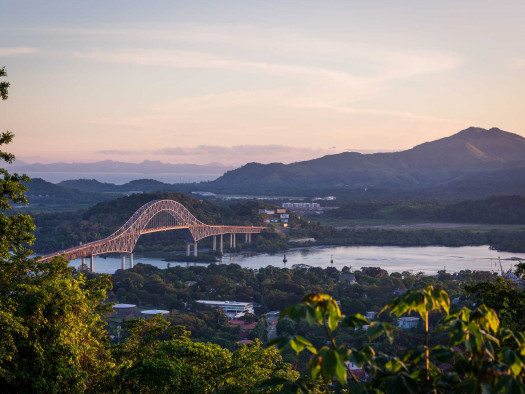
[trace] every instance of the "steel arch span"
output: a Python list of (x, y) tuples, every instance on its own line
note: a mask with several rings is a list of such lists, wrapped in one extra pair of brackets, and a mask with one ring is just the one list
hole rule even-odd
[(260, 233), (266, 227), (245, 226), (206, 225), (193, 216), (186, 207), (174, 200), (154, 200), (140, 207), (128, 220), (125, 224), (114, 233), (106, 238), (46, 255), (41, 257), (40, 261), (48, 261), (57, 256), (65, 255), (68, 260), (108, 253), (132, 253), (138, 239), (142, 234), (188, 228), (195, 242), (207, 237), (216, 235), (241, 233), (245, 234)]

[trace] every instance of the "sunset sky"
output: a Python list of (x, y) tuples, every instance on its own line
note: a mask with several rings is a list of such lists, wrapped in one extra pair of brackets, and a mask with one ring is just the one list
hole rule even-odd
[(6, 66), (10, 87), (9, 100), (0, 103), (0, 129), (15, 132), (15, 142), (7, 149), (26, 162), (90, 162), (108, 159), (129, 162), (156, 160), (173, 163), (221, 163), (235, 166), (249, 162), (291, 162), (349, 150), (365, 152), (403, 150), (423, 142), (448, 136), (469, 126), (496, 127), (525, 136), (525, 1), (258, 1), (45, 1), (0, 0), (0, 66)]

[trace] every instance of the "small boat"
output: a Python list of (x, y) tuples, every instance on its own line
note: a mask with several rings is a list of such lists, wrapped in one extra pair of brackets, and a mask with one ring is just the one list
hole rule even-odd
[(284, 254), (283, 263), (286, 263), (287, 261), (286, 254)]
[(333, 260), (333, 255), (331, 255), (331, 259), (330, 262), (332, 265), (334, 261)]

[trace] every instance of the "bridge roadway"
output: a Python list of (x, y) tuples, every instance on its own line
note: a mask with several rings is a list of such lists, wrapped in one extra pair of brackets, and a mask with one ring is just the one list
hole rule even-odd
[[(85, 258), (89, 257), (91, 261), (90, 268), (92, 273), (94, 269), (93, 256), (106, 253), (122, 253), (122, 269), (125, 269), (125, 260), (126, 254), (130, 254), (130, 266), (133, 267), (133, 250), (140, 235), (155, 232), (182, 229), (188, 229), (194, 241), (194, 256), (197, 256), (197, 245), (199, 240), (213, 235), (213, 250), (217, 250), (217, 236), (220, 236), (220, 252), (223, 253), (223, 238), (224, 234), (230, 234), (230, 243), (231, 247), (236, 247), (236, 234), (245, 234), (245, 242), (251, 242), (251, 235), (261, 232), (266, 227), (245, 226), (209, 225), (202, 223), (197, 219), (179, 202), (172, 200), (154, 200), (140, 207), (121, 228), (106, 238), (41, 256), (40, 261), (46, 262), (57, 256), (64, 256), (69, 260), (82, 258), (85, 266)], [(187, 243), (186, 255), (190, 255), (190, 243)]]

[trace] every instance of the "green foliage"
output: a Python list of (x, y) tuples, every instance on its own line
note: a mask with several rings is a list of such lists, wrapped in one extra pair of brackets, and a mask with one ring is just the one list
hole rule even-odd
[[(2, 100), (6, 100), (8, 97), (8, 89), (10, 85), (9, 82), (5, 81), (1, 81), (0, 84), (0, 96)], [(0, 77), (4, 77), (8, 75), (7, 74), (5, 70), (5, 67), (1, 67), (0, 70)]]
[[(481, 303), (486, 305), (496, 311), (503, 325), (514, 330), (524, 329), (525, 325), (525, 291), (519, 285), (503, 278), (499, 277), (493, 280), (465, 285), (465, 290), (477, 300)], [(515, 273), (520, 276), (523, 269), (523, 263), (519, 263)]]
[[(466, 307), (451, 313), (449, 298), (445, 291), (430, 286), (420, 290), (409, 291), (384, 307), (382, 312), (386, 311), (399, 317), (407, 313), (417, 313), (425, 322), (425, 338), (422, 344), (413, 343), (410, 348), (395, 355), (375, 351), (371, 344), (366, 344), (359, 348), (336, 345), (334, 332), (345, 327), (361, 327), (368, 321), (360, 315), (345, 317), (341, 315), (336, 303), (330, 296), (323, 294), (311, 294), (304, 297), (303, 302), (287, 309), (281, 315), (281, 319), (288, 318), (299, 323), (304, 320), (311, 325), (323, 327), (330, 345), (318, 348), (302, 336), (281, 337), (269, 342), (268, 346), (276, 345), (281, 351), (289, 346), (298, 353), (306, 349), (312, 354), (308, 367), (312, 377), (322, 377), (327, 390), (334, 379), (356, 392), (520, 392), (525, 392), (525, 333), (515, 332), (501, 325), (495, 311), (483, 305), (471, 310)], [(384, 335), (391, 341), (400, 336), (406, 335), (403, 330), (394, 329), (389, 323), (373, 321), (366, 332), (371, 342)], [(429, 334), (447, 334), (443, 344), (429, 347)], [(442, 322), (431, 331), (429, 327), (429, 315), (433, 313), (441, 314)], [(363, 368), (368, 373), (368, 378), (361, 382), (354, 374), (351, 365)], [(355, 383), (347, 382), (350, 376)]]
[(458, 229), (410, 229), (406, 230), (384, 229), (348, 229), (338, 230), (334, 228), (322, 226), (313, 226), (307, 231), (310, 236), (315, 237), (318, 243), (328, 245), (364, 245), (387, 246), (429, 246), (433, 245), (448, 246), (472, 246), (489, 245), (493, 249), (504, 251), (517, 252), (525, 252), (525, 231), (521, 230), (508, 231), (504, 230), (493, 230), (484, 232)]
[[(0, 215), (0, 325), (0, 386), (4, 392), (80, 392), (91, 388), (99, 382), (112, 367), (102, 315), (104, 311), (100, 304), (111, 284), (106, 275), (89, 281), (82, 275), (76, 275), (64, 260), (58, 258), (44, 265), (29, 257), (33, 253), (28, 248), (34, 238), (32, 234), (34, 225), (30, 217), (25, 215), (6, 215), (3, 211)], [(26, 189), (22, 183), (30, 180), (26, 176), (8, 173), (5, 169), (0, 169), (0, 209), (4, 211), (10, 208), (12, 203), (28, 203), (23, 194)], [(0, 137), (0, 145), (9, 143), (14, 136), (6, 131)], [(13, 155), (1, 151), (0, 158), (9, 163), (14, 159)], [(7, 98), (8, 84), (2, 82), (1, 89), (2, 99)], [(5, 70), (1, 68), (0, 76), (5, 76)]]
[[(289, 365), (283, 362), (276, 349), (262, 349), (258, 340), (249, 345), (241, 346), (237, 351), (233, 352), (211, 343), (193, 342), (187, 337), (188, 333), (179, 327), (173, 330), (165, 320), (159, 315), (151, 320), (140, 319), (129, 324), (131, 335), (125, 342), (114, 350), (115, 356), (119, 363), (116, 374), (102, 390), (116, 392), (127, 392), (194, 393), (225, 392), (242, 393), (251, 391), (263, 381), (272, 377), (287, 381), (295, 381), (299, 374), (291, 370)], [(279, 389), (277, 387), (263, 392)]]
[(457, 223), (480, 223), (503, 224), (525, 224), (525, 197), (517, 195), (503, 196), (494, 196), (484, 199), (463, 201), (456, 203), (428, 203), (424, 204), (411, 202), (394, 203), (382, 202), (351, 202), (338, 209), (327, 211), (324, 215), (327, 219), (332, 218), (337, 220), (346, 219), (357, 219), (406, 220), (443, 221)]

